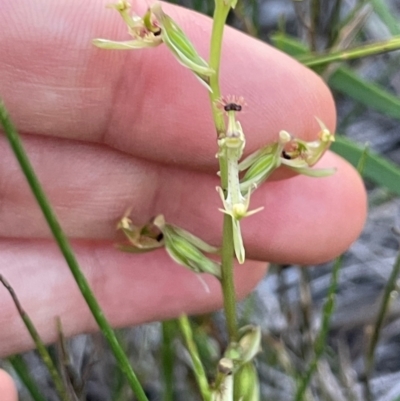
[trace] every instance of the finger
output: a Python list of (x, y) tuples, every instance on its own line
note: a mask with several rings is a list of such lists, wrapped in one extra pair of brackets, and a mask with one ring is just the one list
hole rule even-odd
[[(222, 304), (220, 285), (216, 279), (207, 275), (201, 275), (201, 281), (196, 274), (172, 262), (163, 250), (156, 251), (150, 256), (125, 254), (118, 251), (108, 242), (96, 244), (81, 242), (73, 243), (76, 255), (94, 293), (111, 324), (119, 327), (151, 321), (176, 317), (184, 312), (192, 314), (218, 309)], [(57, 336), (55, 320), (59, 315), (66, 336), (96, 330), (96, 325), (57, 247), (51, 241), (16, 240), (0, 242), (0, 270), (13, 288), (21, 303), (35, 325), (44, 341), (53, 342)], [(0, 355), (4, 355), (34, 347), (8, 293), (0, 286), (0, 327)], [(239, 298), (250, 292), (265, 273), (266, 263), (247, 262), (235, 270), (237, 293)]]
[[(132, 219), (135, 224), (144, 224), (152, 217), (162, 212), (168, 221), (187, 229), (207, 241), (219, 246), (222, 222), (221, 202), (215, 190), (219, 179), (208, 174), (162, 166), (129, 157), (119, 152), (103, 147), (57, 140), (30, 137), (24, 138), (34, 166), (68, 236), (74, 238), (100, 240), (123, 240), (116, 235), (116, 223), (127, 208), (132, 208)], [(252, 195), (251, 208), (264, 206), (264, 210), (255, 216), (244, 219), (241, 223), (249, 257), (256, 259), (285, 263), (317, 263), (329, 260), (345, 250), (356, 238), (364, 223), (366, 212), (366, 200), (362, 180), (349, 164), (334, 154), (327, 153), (318, 167), (336, 167), (337, 171), (332, 177), (314, 178), (299, 176), (290, 179), (265, 183)], [(10, 151), (4, 146), (0, 146), (0, 196), (2, 203), (0, 210), (0, 236), (15, 238), (50, 238), (50, 233)]]
[[(4, 61), (0, 64), (0, 91), (19, 129), (23, 132), (101, 142), (137, 156), (174, 165), (183, 165), (199, 169), (215, 169), (216, 136), (211, 117), (208, 95), (189, 70), (181, 66), (165, 47), (135, 51), (108, 51), (95, 48), (90, 44), (93, 38), (98, 37), (127, 39), (126, 27), (117, 13), (104, 7), (108, 0), (88, 1), (72, 0), (68, 2), (6, 0), (2, 2), (0, 46)], [(335, 123), (335, 110), (330, 92), (319, 77), (292, 59), (269, 46), (227, 27), (224, 41), (221, 74), (223, 94), (243, 95), (248, 105), (247, 110), (240, 117), (247, 139), (247, 153), (277, 138), (278, 133), (282, 128), (302, 138), (315, 138), (319, 129), (315, 116), (320, 118), (333, 131)], [(211, 19), (175, 6), (164, 4), (166, 11), (181, 25), (203, 56), (207, 58), (211, 27)], [(136, 5), (142, 13), (148, 6), (147, 1), (136, 1)]]
[(1, 400), (4, 401), (18, 401), (18, 396), (17, 392), (16, 387), (11, 377), (8, 373), (3, 370), (0, 369), (0, 388)]

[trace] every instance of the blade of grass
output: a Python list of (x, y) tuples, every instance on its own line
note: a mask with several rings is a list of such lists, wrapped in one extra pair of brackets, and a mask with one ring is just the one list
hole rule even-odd
[[(333, 266), (330, 285), (328, 291), (327, 298), (322, 309), (322, 321), (320, 330), (314, 343), (314, 357), (310, 364), (308, 369), (303, 377), (300, 381), (295, 398), (296, 401), (302, 401), (310, 381), (315, 371), (317, 370), (319, 361), (326, 349), (330, 325), (331, 320), (335, 307), (336, 299), (336, 295), (339, 279), (339, 275), (342, 265), (343, 255), (340, 255), (335, 261)], [(366, 147), (360, 156), (357, 163), (357, 169), (360, 174), (362, 174), (365, 167), (366, 161), (368, 154), (368, 148)]]
[(41, 393), (37, 385), (31, 376), (28, 368), (26, 364), (21, 355), (14, 355), (10, 357), (9, 356), (8, 360), (21, 381), (31, 396), (34, 401), (47, 401), (45, 397)]
[(397, 19), (393, 16), (396, 15), (390, 11), (387, 5), (384, 1), (380, 0), (369, 0), (374, 10), (374, 11), (385, 24), (389, 30), (392, 35), (400, 35), (400, 26)]
[[(364, 105), (372, 108), (384, 114), (400, 120), (400, 99), (387, 91), (378, 85), (364, 80), (359, 77), (347, 67), (341, 66), (331, 76), (328, 81), (330, 87), (349, 96)], [(280, 33), (272, 37), (272, 41), (279, 49), (295, 57), (307, 53), (307, 49), (302, 43), (297, 40)]]
[(175, 334), (175, 321), (163, 321), (162, 324), (162, 347), (161, 351), (162, 355), (162, 370), (164, 382), (164, 392), (163, 401), (173, 401), (173, 380), (174, 358), (174, 352), (172, 344)]
[(340, 61), (346, 61), (386, 53), (400, 49), (400, 37), (394, 37), (388, 40), (377, 42), (345, 50), (334, 51), (328, 54), (308, 54), (298, 58), (299, 62), (309, 67), (314, 67)]
[(0, 273), (0, 281), (9, 292), (21, 318), (31, 337), (34, 342), (38, 352), (41, 358), (48, 370), (55, 386), (55, 388), (61, 400), (66, 401), (70, 401), (70, 398), (68, 394), (67, 390), (64, 385), (62, 378), (59, 373), (50, 355), (39, 334), (28, 315), (22, 307), (13, 289), (4, 277)]
[(366, 356), (366, 362), (365, 375), (368, 379), (371, 375), (375, 357), (375, 353), (376, 347), (378, 343), (381, 331), (390, 306), (390, 302), (393, 294), (396, 288), (397, 283), (397, 279), (400, 273), (400, 252), (399, 252), (393, 267), (391, 274), (387, 283), (385, 287), (384, 292), (377, 317), (373, 330), (370, 343), (369, 344)]
[(126, 376), (129, 383), (134, 393), (139, 401), (148, 401), (147, 397), (136, 376), (131, 366), (127, 357), (117, 339), (115, 334), (103, 313), (87, 281), (80, 268), (67, 238), (62, 229), (38, 179), (31, 164), (16, 130), (10, 119), (3, 102), (0, 99), (0, 123), (3, 127), (6, 136), (33, 193), (39, 205), (50, 228), (53, 236), (57, 243), (86, 302), (103, 334), (108, 342), (119, 366)]
[[(365, 164), (362, 176), (381, 186), (385, 187), (395, 194), (400, 195), (400, 167), (373, 152), (369, 151), (365, 158)], [(356, 167), (357, 163), (364, 151), (361, 147), (345, 137), (337, 135), (335, 141), (331, 147), (332, 150), (343, 157)]]
[(211, 401), (211, 394), (210, 389), (205, 371), (203, 366), (194, 340), (192, 331), (189, 319), (186, 315), (182, 315), (178, 320), (180, 329), (184, 339), (192, 361), (194, 374), (200, 391), (202, 395), (203, 401)]
[(295, 399), (297, 401), (302, 401), (312, 376), (317, 369), (318, 363), (326, 348), (327, 339), (329, 331), (330, 322), (335, 306), (336, 292), (337, 290), (339, 274), (342, 263), (342, 255), (336, 259), (332, 272), (331, 281), (325, 303), (322, 312), (322, 322), (320, 330), (314, 344), (314, 356), (305, 374), (300, 381), (296, 392)]

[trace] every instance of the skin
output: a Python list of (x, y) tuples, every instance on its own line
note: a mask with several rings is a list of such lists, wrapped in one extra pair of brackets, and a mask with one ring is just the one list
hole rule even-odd
[[(110, 51), (93, 48), (90, 42), (95, 37), (127, 41), (126, 27), (117, 13), (104, 7), (108, 0), (35, 1), (3, 0), (0, 23), (0, 93), (20, 133), (35, 169), (76, 252), (79, 261), (108, 319), (117, 327), (173, 317), (183, 312), (198, 313), (221, 307), (220, 287), (214, 278), (205, 276), (208, 291), (193, 273), (171, 262), (163, 250), (140, 256), (121, 253), (112, 244), (123, 238), (115, 230), (116, 221), (132, 206), (132, 220), (139, 224), (162, 212), (168, 221), (187, 229), (214, 245), (220, 244), (222, 218), (220, 200), (214, 188), (218, 185), (215, 135), (206, 91), (186, 68), (181, 66), (164, 47), (139, 51)], [(328, 152), (319, 163), (318, 167), (337, 167), (337, 173), (329, 178), (316, 179), (279, 172), (252, 196), (252, 209), (264, 205), (264, 211), (243, 221), (242, 227), (248, 260), (235, 271), (238, 296), (243, 297), (252, 290), (265, 273), (266, 262), (309, 264), (327, 261), (344, 251), (359, 235), (366, 217), (366, 197), (362, 182), (352, 167), (338, 156)], [(55, 317), (60, 315), (65, 335), (94, 331), (96, 326), (56, 246), (8, 146), (4, 137), (0, 137), (0, 273), (9, 281), (45, 341), (55, 341)], [(223, 93), (243, 96), (248, 106), (239, 116), (247, 139), (246, 154), (276, 139), (279, 130), (284, 129), (301, 138), (314, 140), (318, 132), (317, 115), (333, 132), (335, 127), (335, 108), (331, 94), (319, 77), (293, 60), (268, 46), (231, 29), (227, 29), (223, 49), (221, 84)], [(0, 356), (31, 349), (32, 343), (7, 292), (0, 289)], [(211, 22), (206, 17), (166, 4), (165, 10), (187, 33), (201, 54), (206, 58)], [(7, 374), (0, 372), (0, 393), (4, 401), (16, 401), (16, 393)], [(134, 8), (142, 14), (148, 3), (139, 0)]]

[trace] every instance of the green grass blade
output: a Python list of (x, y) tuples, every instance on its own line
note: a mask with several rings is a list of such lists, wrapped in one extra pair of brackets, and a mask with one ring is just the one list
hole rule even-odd
[(342, 264), (342, 256), (339, 256), (335, 261), (332, 273), (330, 286), (329, 287), (327, 297), (322, 310), (322, 322), (320, 330), (314, 343), (314, 356), (304, 376), (300, 379), (295, 396), (295, 401), (303, 401), (304, 399), (305, 393), (312, 377), (318, 367), (318, 363), (326, 348), (327, 340), (329, 332), (330, 322), (334, 311), (336, 298), (336, 293), (338, 285), (339, 274)]
[(392, 35), (400, 35), (400, 26), (398, 20), (394, 17), (394, 13), (390, 11), (386, 3), (382, 0), (371, 0), (369, 1), (372, 6), (374, 11), (385, 24), (389, 30)]
[(208, 383), (207, 376), (200, 358), (199, 353), (197, 347), (193, 338), (193, 334), (190, 322), (186, 315), (182, 315), (178, 320), (180, 329), (190, 355), (193, 366), (193, 370), (200, 392), (201, 392), (203, 401), (212, 401), (210, 387)]
[(61, 227), (37, 177), (26, 153), (19, 136), (6, 111), (4, 104), (0, 98), (0, 122), (16, 158), (41, 209), (55, 239), (87, 304), (91, 311), (93, 316), (110, 346), (119, 367), (124, 373), (134, 393), (139, 401), (148, 401), (147, 397), (136, 376), (130, 364), (127, 356), (124, 352), (113, 331), (91, 290), (89, 285), (79, 266), (75, 256), (67, 238)]
[[(363, 176), (368, 179), (381, 186), (385, 187), (395, 194), (400, 195), (400, 167), (371, 151), (367, 151), (369, 152), (365, 155)], [(335, 142), (331, 146), (332, 150), (343, 157), (356, 167), (360, 158), (364, 152), (363, 148), (352, 141), (342, 136), (338, 135), (337, 134)]]
[(34, 401), (46, 401), (46, 398), (41, 394), (37, 385), (30, 374), (25, 362), (20, 355), (15, 355), (8, 358), (8, 360), (21, 381), (31, 396)]
[[(329, 86), (338, 91), (345, 94), (364, 105), (372, 108), (384, 114), (400, 120), (400, 99), (376, 84), (368, 82), (360, 78), (348, 68), (343, 66), (337, 69), (332, 75), (328, 81)], [(274, 44), (281, 50), (295, 57), (308, 52), (307, 48), (299, 41), (282, 34), (277, 34), (272, 37)]]
[(161, 351), (162, 357), (162, 371), (164, 383), (164, 390), (163, 401), (173, 401), (174, 397), (173, 387), (174, 353), (173, 344), (173, 340), (175, 336), (175, 330), (176, 326), (175, 321), (170, 320), (162, 322), (162, 347)]
[(394, 37), (385, 41), (371, 43), (346, 50), (332, 51), (327, 54), (306, 54), (299, 57), (299, 61), (303, 64), (309, 67), (314, 67), (329, 64), (335, 62), (339, 62), (351, 60), (386, 53), (400, 49), (400, 37)]
[(30, 318), (25, 311), (19, 301), (14, 291), (14, 290), (4, 277), (0, 273), (0, 281), (8, 291), (11, 296), (14, 303), (22, 320), (32, 339), (37, 349), (39, 355), (43, 362), (47, 368), (53, 381), (56, 391), (62, 401), (71, 401), (66, 388), (63, 381), (49, 353), (33, 323)]
[(349, 69), (344, 67), (341, 67), (331, 76), (328, 82), (329, 85), (336, 90), (349, 96), (360, 103), (375, 110), (393, 118), (400, 119), (400, 98), (393, 95), (375, 83), (368, 82), (359, 77)]
[(399, 276), (400, 272), (400, 252), (399, 252), (393, 267), (391, 274), (385, 287), (384, 292), (374, 327), (370, 342), (369, 342), (367, 351), (366, 355), (365, 368), (365, 372), (366, 382), (369, 383), (368, 379), (371, 377), (373, 366), (375, 359), (375, 353), (376, 349), (385, 320), (390, 307), (391, 301), (393, 299), (392, 295), (396, 288), (397, 284), (397, 280)]

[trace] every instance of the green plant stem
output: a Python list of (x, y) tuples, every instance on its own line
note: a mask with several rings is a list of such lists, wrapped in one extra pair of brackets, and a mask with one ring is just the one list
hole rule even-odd
[[(237, 337), (236, 298), (233, 273), (233, 260), (234, 256), (233, 237), (232, 219), (229, 215), (224, 215), (223, 228), (222, 253), (221, 259), (222, 269), (221, 285), (223, 294), (225, 315), (227, 324), (227, 328), (230, 341), (236, 341)], [(223, 115), (216, 107), (215, 103), (221, 96), (219, 81), (219, 71), (221, 55), (223, 32), (225, 23), (230, 7), (225, 5), (223, 1), (217, 0), (215, 6), (212, 32), (210, 46), (210, 51), (209, 66), (216, 72), (210, 78), (210, 86), (212, 90), (210, 93), (210, 98), (214, 122), (218, 138), (225, 135), (226, 129)], [(228, 187), (227, 167), (227, 162), (224, 157), (220, 157), (219, 160), (221, 179), (221, 186), (224, 191)]]
[(135, 374), (129, 363), (128, 357), (124, 352), (113, 331), (90, 288), (88, 283), (79, 266), (68, 240), (61, 227), (29, 160), (18, 134), (10, 119), (2, 101), (0, 99), (0, 122), (4, 129), (7, 138), (34, 195), (51, 230), (52, 234), (58, 245), (85, 300), (103, 334), (108, 342), (115, 357), (119, 367), (126, 376), (129, 383), (134, 393), (139, 401), (149, 401)]
[(191, 327), (188, 317), (186, 315), (182, 315), (179, 319), (179, 325), (183, 336), (186, 343), (186, 346), (190, 354), (194, 372), (197, 383), (199, 388), (202, 395), (203, 401), (212, 401), (211, 393), (206, 374), (199, 355), (196, 344), (195, 344)]
[[(38, 352), (42, 360), (46, 366), (49, 372), (55, 386), (55, 388), (62, 401), (71, 401), (67, 391), (65, 387), (62, 379), (47, 349), (38, 332), (27, 314), (22, 307), (12, 287), (2, 275), (0, 275), (0, 281), (8, 291), (10, 294), (21, 318), (30, 335), (34, 342)], [(16, 366), (21, 367), (21, 362)], [(18, 361), (14, 359), (14, 361)]]
[(299, 62), (309, 67), (313, 67), (339, 61), (345, 61), (380, 54), (400, 49), (400, 37), (395, 37), (386, 41), (374, 43), (358, 47), (352, 49), (336, 51), (325, 55), (308, 55), (298, 58)]
[(175, 322), (171, 320), (162, 322), (162, 350), (161, 348), (162, 356), (162, 371), (164, 382), (164, 390), (163, 401), (173, 401), (173, 383), (174, 353), (172, 343), (174, 337), (175, 329)]
[(322, 315), (323, 317), (320, 332), (319, 332), (314, 344), (314, 356), (304, 376), (300, 381), (295, 397), (295, 401), (302, 401), (312, 376), (317, 369), (318, 363), (325, 350), (329, 331), (330, 322), (335, 306), (336, 294), (338, 283), (339, 273), (342, 263), (342, 255), (336, 259), (333, 269), (331, 280), (326, 301), (323, 307)]
[(36, 383), (33, 379), (26, 364), (21, 355), (14, 355), (10, 357), (9, 356), (8, 360), (21, 381), (28, 391), (34, 401), (46, 401), (46, 399), (41, 393)]
[(400, 273), (400, 252), (399, 252), (394, 265), (390, 276), (386, 286), (384, 292), (372, 335), (371, 340), (368, 347), (366, 358), (366, 371), (365, 375), (368, 379), (371, 374), (374, 361), (375, 351), (380, 335), (382, 327), (387, 315), (392, 297), (393, 292), (395, 291), (397, 279)]

